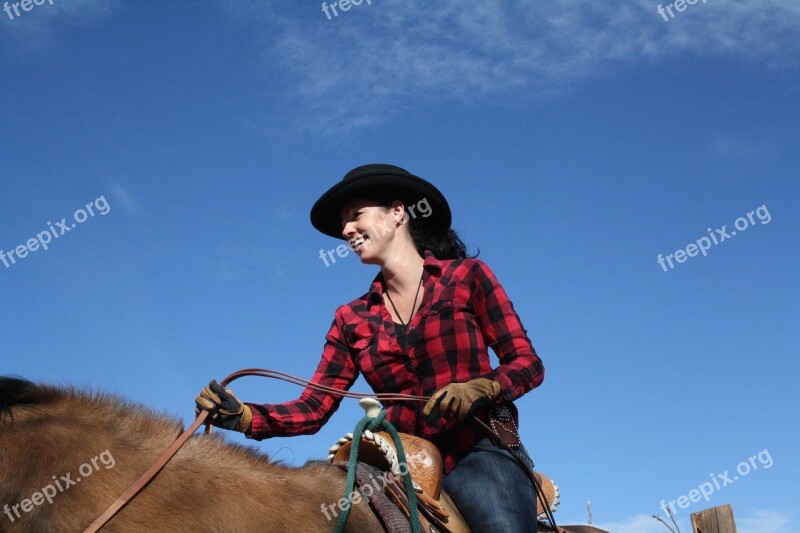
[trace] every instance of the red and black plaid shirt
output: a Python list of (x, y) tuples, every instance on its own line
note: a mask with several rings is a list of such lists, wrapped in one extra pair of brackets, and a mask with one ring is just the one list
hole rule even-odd
[[(338, 389), (349, 389), (360, 372), (376, 393), (400, 393), (429, 396), (447, 384), (485, 377), (496, 380), (502, 389), (500, 401), (512, 401), (540, 384), (544, 376), (544, 369), (507, 295), (487, 265), (478, 259), (438, 260), (429, 252), (425, 252), (422, 303), (408, 326), (405, 351), (397, 341), (394, 322), (383, 302), (384, 282), (381, 273), (376, 277), (367, 294), (337, 309), (333, 323), (327, 335), (323, 355), (311, 381)], [(285, 403), (260, 405), (249, 403), (253, 416), (251, 429), (247, 436), (254, 439), (315, 433), (338, 408), (341, 397), (306, 389), (299, 399)], [(459, 424), (456, 420), (428, 419), (421, 414), (425, 402), (385, 402), (387, 418), (399, 431), (423, 437), (435, 443), (441, 452), (445, 463), (445, 471), (449, 472), (479, 438), (477, 430), (467, 423)], [(493, 348), (501, 365), (492, 370), (487, 347)]]

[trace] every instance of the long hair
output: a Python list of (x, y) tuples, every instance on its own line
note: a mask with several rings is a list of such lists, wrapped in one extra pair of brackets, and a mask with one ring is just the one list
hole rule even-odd
[(409, 222), (409, 231), (416, 247), (421, 256), (424, 256), (424, 251), (429, 250), (439, 260), (472, 258), (477, 257), (477, 253), (471, 256), (467, 254), (466, 246), (461, 239), (455, 230), (451, 229), (439, 230), (432, 229), (412, 219)]
[[(430, 251), (437, 259), (442, 260), (473, 258), (477, 257), (481, 250), (472, 256), (467, 253), (466, 246), (455, 230), (432, 228), (416, 216), (407, 217), (410, 235), (419, 254), (424, 257), (425, 250)], [(389, 211), (393, 202), (384, 200), (379, 202), (381, 208), (385, 211)]]

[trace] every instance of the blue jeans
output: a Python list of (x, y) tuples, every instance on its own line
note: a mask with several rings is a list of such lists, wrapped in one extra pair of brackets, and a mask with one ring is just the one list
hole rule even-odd
[[(488, 532), (497, 533), (536, 533), (536, 499), (533, 485), (526, 473), (508, 451), (498, 447), (488, 438), (482, 438), (443, 480), (443, 488), (453, 500), (469, 525), (471, 530), (478, 533)], [(534, 467), (526, 450), (521, 446), (520, 450), (523, 457)]]

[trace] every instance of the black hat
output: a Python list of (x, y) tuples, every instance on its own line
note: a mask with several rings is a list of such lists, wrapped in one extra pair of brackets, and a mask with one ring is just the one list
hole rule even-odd
[(445, 230), (450, 228), (451, 220), (451, 213), (448, 203), (440, 191), (432, 184), (396, 166), (385, 164), (368, 164), (356, 168), (347, 173), (341, 181), (332, 187), (319, 198), (311, 209), (310, 217), (312, 225), (323, 234), (343, 239), (340, 209), (347, 201), (357, 198), (365, 198), (382, 201), (402, 200), (407, 207), (424, 199), (429, 203), (431, 212), (429, 216), (416, 218), (416, 222), (425, 224), (437, 229)]

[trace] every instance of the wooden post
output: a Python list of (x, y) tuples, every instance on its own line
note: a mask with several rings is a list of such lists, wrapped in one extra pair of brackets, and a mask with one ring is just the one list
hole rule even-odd
[(726, 504), (695, 513), (691, 514), (691, 522), (694, 533), (736, 533), (736, 529), (732, 507)]

